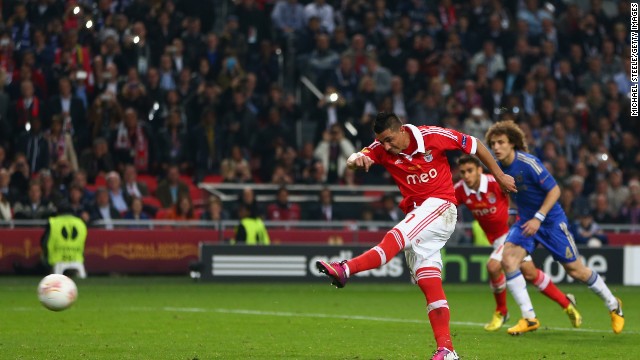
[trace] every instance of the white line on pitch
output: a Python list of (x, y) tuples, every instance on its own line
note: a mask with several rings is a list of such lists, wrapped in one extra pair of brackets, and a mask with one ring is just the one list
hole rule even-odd
[[(393, 318), (350, 315), (341, 315), (314, 313), (301, 313), (270, 311), (265, 311), (241, 309), (229, 309), (217, 308), (213, 309), (197, 308), (189, 308), (163, 307), (162, 310), (172, 312), (190, 312), (199, 313), (210, 312), (236, 314), (287, 317), (298, 317), (321, 318), (336, 319), (359, 320), (386, 322), (411, 323), (423, 323), (427, 320), (420, 320)], [(587, 329), (564, 328), (558, 327), (543, 327), (541, 328), (545, 330), (564, 331), (571, 331), (597, 333), (611, 333), (611, 330)], [(449, 324), (463, 326), (484, 326), (484, 323), (467, 322), (451, 321)], [(626, 334), (639, 334), (635, 331), (625, 331)]]

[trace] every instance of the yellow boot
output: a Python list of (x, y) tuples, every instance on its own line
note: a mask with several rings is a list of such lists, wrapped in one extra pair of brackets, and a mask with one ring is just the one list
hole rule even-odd
[(516, 325), (512, 327), (507, 330), (508, 334), (513, 335), (519, 335), (528, 332), (534, 331), (540, 327), (539, 321), (535, 318), (521, 318)]
[(500, 329), (509, 318), (509, 317), (508, 313), (504, 315), (502, 315), (500, 311), (496, 311), (493, 315), (492, 319), (489, 323), (485, 324), (484, 329), (487, 331), (496, 331)]

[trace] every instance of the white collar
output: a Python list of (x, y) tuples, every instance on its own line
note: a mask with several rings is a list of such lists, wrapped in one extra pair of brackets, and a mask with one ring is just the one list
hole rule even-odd
[(417, 149), (411, 154), (407, 155), (412, 156), (417, 153), (425, 153), (425, 146), (424, 139), (419, 129), (415, 126), (411, 124), (405, 124), (403, 126), (411, 130), (411, 132), (417, 143)]
[(465, 192), (466, 195), (468, 196), (473, 193), (474, 194), (488, 193), (488, 179), (486, 175), (485, 174), (481, 174), (480, 179), (480, 184), (477, 192), (474, 190), (468, 187), (464, 181), (462, 182)]

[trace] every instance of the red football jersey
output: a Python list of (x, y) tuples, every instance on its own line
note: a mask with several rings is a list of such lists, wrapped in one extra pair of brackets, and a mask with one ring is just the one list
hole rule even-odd
[(509, 200), (502, 190), (500, 186), (492, 175), (488, 175), (482, 174), (479, 188), (477, 192), (471, 189), (461, 180), (455, 185), (455, 193), (458, 203), (466, 205), (480, 225), (487, 237), (491, 244), (498, 238), (509, 231), (509, 227), (507, 223), (508, 215)]
[(376, 163), (384, 166), (391, 175), (398, 186), (400, 191), (404, 198), (399, 205), (405, 215), (421, 204), (428, 198), (434, 197), (456, 203), (450, 167), (445, 150), (461, 150), (468, 154), (475, 154), (477, 147), (477, 140), (472, 136), (461, 133), (455, 130), (432, 126), (423, 126), (417, 127), (406, 123), (405, 128), (417, 143), (417, 148), (413, 153), (393, 155), (384, 150), (383, 145), (377, 140), (360, 152)]

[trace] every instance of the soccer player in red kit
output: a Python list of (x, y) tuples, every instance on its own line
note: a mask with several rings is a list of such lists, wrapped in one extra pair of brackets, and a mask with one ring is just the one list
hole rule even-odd
[(446, 155), (446, 150), (461, 150), (467, 154), (475, 154), (488, 168), (505, 191), (516, 191), (514, 179), (502, 172), (487, 148), (475, 138), (457, 131), (433, 126), (415, 126), (403, 123), (396, 114), (380, 112), (376, 117), (373, 127), (376, 140), (361, 151), (350, 156), (347, 162), (348, 168), (368, 170), (374, 164), (382, 165), (392, 176), (404, 198), (399, 205), (406, 217), (384, 236), (378, 245), (353, 259), (328, 263), (320, 260), (316, 264), (318, 270), (331, 278), (333, 285), (339, 288), (344, 287), (349, 277), (354, 274), (382, 266), (403, 250), (415, 280), (426, 298), (428, 316), (438, 346), (431, 360), (450, 360), (459, 359), (452, 344), (449, 327), (450, 313), (441, 280), (442, 260), (440, 251), (454, 230), (457, 219), (456, 201), (450, 167)]
[[(498, 331), (508, 319), (506, 296), (506, 278), (501, 265), (504, 243), (509, 231), (509, 223), (507, 219), (509, 216), (511, 222), (515, 222), (515, 214), (509, 212), (509, 198), (505, 195), (493, 176), (483, 174), (483, 169), (479, 160), (472, 156), (464, 155), (459, 158), (457, 162), (461, 180), (454, 186), (456, 198), (459, 205), (464, 204), (471, 212), (480, 225), (494, 249), (487, 264), (487, 268), (490, 278), (490, 286), (493, 291), (496, 302), (496, 310), (491, 321), (483, 327), (488, 331)], [(545, 295), (559, 304), (568, 316), (573, 326), (577, 328), (581, 325), (582, 317), (575, 307), (575, 298), (570, 294), (566, 295), (556, 287), (547, 274), (535, 267), (530, 256), (526, 256), (521, 265), (521, 271), (527, 281), (534, 284)]]

